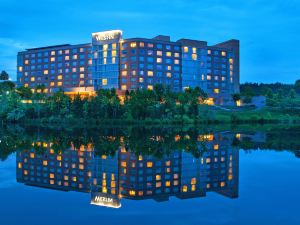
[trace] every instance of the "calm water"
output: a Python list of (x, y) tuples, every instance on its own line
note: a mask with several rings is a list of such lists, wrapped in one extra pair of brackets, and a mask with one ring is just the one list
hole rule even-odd
[(165, 129), (123, 128), (90, 130), (86, 129), (65, 129), (65, 130), (11, 127), (1, 130), (0, 155), (0, 225), (17, 224), (82, 224), (91, 222), (101, 224), (197, 224), (300, 224), (299, 212), (300, 206), (300, 128), (285, 129), (281, 128), (255, 128), (227, 129), (223, 128), (205, 129), (187, 129), (175, 128)]

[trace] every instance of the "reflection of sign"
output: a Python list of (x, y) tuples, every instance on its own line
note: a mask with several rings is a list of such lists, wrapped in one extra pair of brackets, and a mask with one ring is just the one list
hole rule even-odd
[(122, 31), (120, 30), (114, 30), (110, 31), (101, 32), (93, 33), (92, 36), (92, 40), (93, 44), (106, 44), (114, 42), (118, 42), (122, 37)]
[(98, 192), (92, 192), (92, 195), (91, 204), (101, 206), (103, 206), (115, 208), (119, 208), (121, 207), (121, 203), (120, 200), (117, 195), (111, 195)]

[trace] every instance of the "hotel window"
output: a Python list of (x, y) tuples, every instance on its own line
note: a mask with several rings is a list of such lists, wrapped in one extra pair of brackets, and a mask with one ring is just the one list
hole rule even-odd
[(107, 59), (105, 58), (103, 58), (103, 64), (107, 64)]
[(55, 57), (51, 57), (50, 61), (53, 62), (55, 62)]
[(149, 76), (153, 76), (153, 71), (148, 71), (147, 74)]
[(162, 56), (162, 51), (157, 51), (157, 56)]
[(233, 64), (233, 59), (231, 57), (229, 60), (230, 65), (231, 64)]
[(29, 64), (29, 60), (25, 60), (25, 64)]
[(43, 166), (47, 166), (48, 164), (48, 163), (45, 159), (43, 162)]
[(121, 85), (121, 90), (127, 90), (127, 86), (125, 85)]
[(156, 180), (161, 180), (161, 175), (157, 174), (156, 176)]
[(174, 52), (174, 56), (177, 58), (180, 57), (180, 54), (176, 52), (175, 54)]
[(136, 46), (136, 42), (132, 42), (131, 44), (130, 42), (130, 47), (135, 48)]
[(171, 57), (172, 56), (172, 52), (166, 52), (166, 55), (167, 57)]
[(222, 80), (223, 81), (227, 80), (226, 79), (223, 75)]
[(54, 56), (55, 55), (55, 51), (51, 51), (51, 55)]
[(167, 67), (166, 65), (166, 68), (167, 70), (171, 70), (172, 68), (172, 67), (168, 65)]
[(211, 160), (210, 158), (206, 158), (206, 164), (208, 164), (212, 161)]
[(225, 186), (225, 182), (220, 182), (220, 187), (224, 187)]
[(85, 68), (84, 67), (80, 67), (80, 72), (84, 72), (85, 70)]
[(174, 59), (174, 64), (179, 64), (179, 60), (177, 58), (175, 61)]
[(69, 60), (71, 58), (69, 56), (65, 56), (65, 60)]
[(107, 78), (103, 78), (102, 81), (102, 85), (107, 85)]
[(62, 82), (58, 82), (57, 84), (58, 86), (62, 86)]
[(141, 76), (139, 79), (140, 84), (141, 83), (145, 82), (144, 81), (144, 80)]
[(219, 94), (219, 89), (215, 88), (217, 89), (214, 89), (214, 93), (217, 94)]
[(108, 47), (108, 44), (104, 44), (103, 47), (103, 51), (107, 51)]
[[(147, 161), (147, 167), (150, 168), (153, 166), (153, 163), (149, 161), (148, 163)], [(148, 84), (148, 86), (149, 86), (149, 85)]]
[(72, 68), (72, 72), (75, 73), (77, 70), (77, 68)]
[(218, 80), (219, 77), (217, 76), (213, 77), (216, 79), (214, 80)]
[(211, 75), (207, 75), (207, 80), (211, 80)]
[(172, 78), (172, 74), (169, 72), (168, 71), (166, 75), (168, 75), (166, 76), (170, 78), (171, 76)]
[(192, 54), (192, 58), (193, 60), (197, 60), (197, 54)]
[(34, 82), (35, 81), (35, 77), (31, 77), (31, 82)]
[(112, 53), (112, 57), (116, 57), (116, 50), (113, 50)]
[(209, 56), (211, 54), (211, 50), (208, 50), (207, 53)]
[(62, 75), (58, 75), (57, 78), (59, 80), (61, 80), (62, 79)]
[(222, 51), (221, 55), (224, 56), (226, 56), (226, 52), (224, 51)]
[(153, 48), (155, 46), (151, 43), (148, 43), (148, 48)]
[(84, 74), (80, 74), (80, 78), (82, 79), (86, 76)]
[(166, 187), (170, 187), (170, 181), (166, 181), (165, 184)]
[(70, 51), (69, 50), (65, 50), (65, 54), (69, 54)]
[(50, 82), (50, 86), (55, 86), (55, 83), (54, 82)]
[(156, 188), (160, 188), (161, 186), (161, 182), (157, 182), (156, 184)]
[(116, 43), (113, 43), (112, 45), (112, 49), (116, 49), (117, 46)]
[(139, 45), (140, 47), (144, 47), (144, 42), (140, 42)]
[(183, 48), (185, 53), (187, 53), (189, 50), (189, 48), (185, 46), (184, 48)]
[(78, 56), (77, 55), (73, 55), (73, 59), (76, 60), (78, 59)]
[(192, 49), (193, 54), (196, 54), (197, 52), (197, 50), (194, 46)]

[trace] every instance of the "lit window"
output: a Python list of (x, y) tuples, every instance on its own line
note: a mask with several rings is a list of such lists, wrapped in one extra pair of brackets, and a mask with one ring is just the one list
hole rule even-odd
[(121, 90), (127, 90), (127, 86), (125, 85), (121, 85)]
[(197, 60), (197, 54), (192, 54), (192, 58), (193, 60)]
[(65, 50), (65, 54), (69, 54), (69, 50)]
[(113, 50), (112, 53), (112, 57), (116, 57), (116, 50)]
[(157, 56), (162, 56), (162, 51), (157, 51)]
[(140, 42), (139, 45), (140, 47), (144, 47), (144, 42)]
[(196, 54), (197, 52), (196, 48), (194, 46), (192, 49), (193, 54)]
[(147, 74), (149, 76), (153, 76), (153, 71), (148, 71)]
[(55, 51), (51, 51), (51, 55), (54, 56), (55, 55)]
[(156, 62), (157, 60), (157, 63), (161, 63), (162, 62), (162, 58), (157, 58)]
[(156, 188), (160, 188), (161, 186), (161, 182), (157, 182), (156, 184)]
[(179, 60), (177, 58), (175, 61), (174, 59), (174, 64), (179, 64)]
[(59, 80), (61, 80), (62, 79), (62, 75), (58, 75), (57, 78)]
[(158, 173), (156, 176), (156, 180), (160, 180), (161, 178), (161, 177)]
[(73, 69), (72, 67), (72, 71), (74, 74), (77, 70), (78, 69), (74, 67)]
[(170, 52), (166, 52), (166, 56), (169, 57), (173, 56), (172, 55), (172, 53)]
[(213, 150), (218, 150), (219, 149), (219, 145), (217, 144), (215, 144), (213, 148), (215, 149)]
[(131, 44), (130, 42), (130, 47), (135, 48), (136, 46), (136, 42), (132, 42)]
[(220, 185), (222, 187), (224, 187), (225, 186), (225, 182), (221, 182)]
[(217, 94), (219, 94), (219, 89), (215, 88), (217, 89), (214, 89), (214, 93)]
[(207, 75), (207, 80), (211, 80), (211, 75)]
[(130, 196), (135, 196), (135, 191), (134, 190), (130, 190), (129, 193)]
[(184, 48), (184, 52), (187, 53), (189, 49), (189, 48), (185, 46)]
[(211, 159), (210, 158), (206, 158), (206, 162), (208, 165), (211, 161)]
[(45, 159), (43, 162), (43, 166), (47, 166), (48, 164), (48, 163)]
[(191, 190), (191, 191), (195, 191), (196, 190), (196, 186), (194, 185), (192, 185)]
[(107, 59), (105, 58), (103, 58), (103, 64), (107, 64)]
[(153, 90), (153, 85), (148, 85), (147, 88), (149, 90)]
[(116, 43), (113, 43), (112, 45), (112, 49), (116, 49), (116, 45), (117, 47)]
[(31, 82), (34, 82), (35, 81), (35, 77), (31, 77)]
[(150, 160), (148, 163), (147, 161), (147, 167), (150, 168), (154, 165), (153, 164)]
[(89, 59), (88, 62), (89, 65), (92, 65), (92, 59)]
[(171, 77), (173, 75), (169, 72), (168, 71), (166, 75), (168, 76), (166, 77)]
[(144, 80), (141, 76), (139, 79), (140, 84), (141, 83), (145, 82), (144, 81)]
[(76, 60), (77, 60), (78, 56), (77, 55), (73, 55), (73, 59)]
[(84, 74), (80, 74), (80, 78), (82, 79), (86, 76)]
[(170, 187), (170, 181), (166, 181), (165, 184), (166, 187)]
[(51, 57), (50, 61), (53, 62), (55, 62), (55, 57)]
[(58, 82), (57, 84), (58, 86), (62, 86), (62, 82)]
[(187, 185), (184, 185), (182, 188), (183, 193), (184, 192), (187, 192)]
[(224, 51), (222, 51), (221, 55), (224, 56), (226, 56), (226, 52)]
[(20, 73), (21, 72), (23, 71), (23, 67), (21, 66), (20, 65), (18, 69)]
[(69, 60), (71, 58), (69, 56), (65, 56), (65, 60)]
[(80, 72), (84, 72), (85, 70), (85, 68), (84, 67), (80, 67)]
[(180, 57), (180, 54), (178, 53), (174, 53), (174, 55), (176, 58)]
[(207, 53), (209, 56), (211, 54), (211, 50), (208, 50)]
[(167, 161), (165, 162), (166, 166), (170, 166), (171, 162), (172, 161)]
[(107, 80), (108, 79), (104, 78), (102, 80), (102, 85), (107, 85)]
[(122, 71), (122, 76), (127, 76), (127, 71)]
[(50, 179), (54, 179), (54, 174), (52, 173), (50, 173), (49, 176)]
[(224, 77), (222, 77), (222, 81), (225, 81), (227, 79)]
[(192, 178), (191, 180), (191, 184), (194, 185), (196, 184), (196, 178)]
[(108, 47), (108, 44), (104, 44), (103, 46), (103, 50), (106, 51), (107, 51)]
[(48, 75), (48, 70), (44, 70), (43, 74), (44, 72), (44, 75)]
[(50, 82), (50, 86), (54, 86), (56, 84), (54, 82)]
[(233, 59), (231, 57), (229, 60), (230, 65), (231, 64), (233, 64)]
[(25, 64), (29, 64), (29, 60), (25, 60)]

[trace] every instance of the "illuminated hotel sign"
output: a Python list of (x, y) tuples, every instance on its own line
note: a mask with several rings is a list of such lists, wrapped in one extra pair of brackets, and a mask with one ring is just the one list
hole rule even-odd
[(116, 197), (118, 196), (111, 195), (100, 193), (92, 193), (92, 195), (91, 204), (100, 206), (104, 206), (114, 208), (119, 208), (121, 207), (121, 203), (119, 198)]
[(112, 43), (117, 42), (122, 38), (122, 31), (120, 30), (111, 30), (113, 31), (108, 31), (102, 32), (92, 33), (92, 41), (93, 45), (99, 45)]

